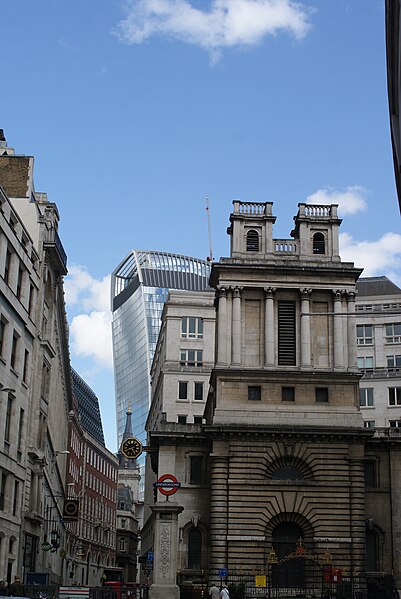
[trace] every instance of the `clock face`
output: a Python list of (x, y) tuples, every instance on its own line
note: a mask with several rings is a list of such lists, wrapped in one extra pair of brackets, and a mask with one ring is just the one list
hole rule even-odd
[(143, 446), (139, 440), (135, 438), (128, 438), (123, 442), (122, 447), (122, 453), (128, 458), (133, 459), (137, 458), (141, 454), (143, 450)]

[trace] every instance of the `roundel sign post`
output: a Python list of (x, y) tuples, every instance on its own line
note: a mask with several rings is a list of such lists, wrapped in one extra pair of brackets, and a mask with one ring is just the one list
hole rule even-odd
[(160, 476), (158, 481), (153, 485), (158, 489), (160, 493), (168, 497), (172, 495), (177, 491), (181, 484), (174, 475), (170, 474), (165, 474)]

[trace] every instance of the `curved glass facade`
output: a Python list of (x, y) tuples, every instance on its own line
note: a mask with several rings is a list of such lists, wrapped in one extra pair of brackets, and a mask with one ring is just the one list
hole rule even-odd
[[(201, 291), (207, 289), (210, 273), (210, 263), (191, 257), (162, 252), (133, 250), (112, 273), (111, 286), (113, 346), (118, 446), (120, 445), (126, 422), (126, 413), (130, 405), (132, 412), (132, 433), (146, 445), (145, 424), (150, 404), (150, 369), (159, 334), (161, 314), (169, 289), (179, 289)], [(144, 461), (143, 455), (138, 460), (140, 467)]]

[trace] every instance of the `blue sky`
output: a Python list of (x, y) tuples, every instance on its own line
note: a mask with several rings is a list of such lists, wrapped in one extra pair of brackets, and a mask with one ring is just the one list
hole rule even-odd
[(16, 0), (0, 3), (2, 33), (0, 115), (9, 145), (19, 153), (35, 155), (35, 189), (48, 192), (49, 200), (57, 203), (61, 216), (60, 232), (68, 257), (70, 273), (65, 284), (70, 327), (72, 364), (99, 396), (108, 448), (116, 450), (114, 395), (110, 340), (109, 275), (132, 248), (167, 250), (204, 258), (209, 251), (205, 196), (210, 198), (214, 258), (229, 255), (226, 231), (232, 200), (274, 201), (275, 237), (288, 237), (299, 201), (339, 202), (343, 214), (341, 256), (365, 268), (365, 275), (387, 275), (401, 285), (401, 235), (391, 153), (387, 97), (383, 0), (149, 0), (68, 0)]

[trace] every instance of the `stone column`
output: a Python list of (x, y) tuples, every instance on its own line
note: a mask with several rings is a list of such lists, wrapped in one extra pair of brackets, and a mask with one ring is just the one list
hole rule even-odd
[(348, 300), (348, 305), (347, 309), (348, 313), (347, 321), (348, 335), (348, 368), (353, 370), (357, 368), (357, 358), (356, 335), (356, 326), (355, 303), (355, 293), (351, 292), (347, 294)]
[(184, 508), (173, 502), (167, 501), (157, 503), (151, 508), (155, 516), (154, 545), (154, 562), (153, 583), (149, 590), (149, 599), (179, 599), (180, 595), (180, 589), (176, 583), (177, 569), (178, 541), (178, 514), (182, 512)]
[(241, 346), (242, 342), (241, 337), (241, 289), (237, 287), (233, 289), (233, 299), (232, 322), (232, 365), (241, 365)]
[(344, 345), (343, 338), (342, 305), (342, 295), (341, 291), (336, 291), (334, 294), (334, 369), (344, 369)]
[(351, 565), (353, 572), (357, 575), (365, 572), (365, 546), (366, 542), (365, 505), (365, 487), (364, 464), (364, 448), (361, 444), (350, 448), (350, 527), (351, 525), (350, 534), (352, 540), (351, 551)]
[(311, 343), (310, 320), (310, 299), (311, 289), (301, 289), (301, 359), (301, 368), (311, 368)]
[(270, 287), (264, 289), (265, 293), (265, 366), (269, 368), (273, 368), (275, 364), (275, 346), (274, 342), (275, 338), (274, 315), (274, 298), (275, 288)]
[(217, 365), (223, 366), (227, 365), (227, 292), (225, 288), (223, 288), (218, 290), (218, 305), (217, 324), (218, 328), (217, 335), (218, 348), (217, 357)]
[(227, 559), (228, 507), (228, 455), (221, 455), (221, 451), (210, 455), (211, 466), (210, 491), (210, 542), (209, 561), (211, 574), (217, 578), (217, 571), (228, 567)]

